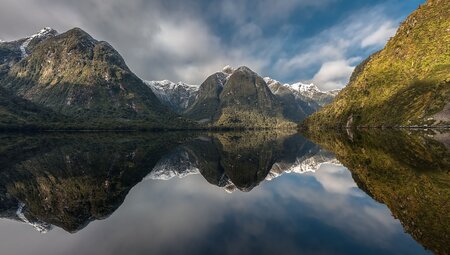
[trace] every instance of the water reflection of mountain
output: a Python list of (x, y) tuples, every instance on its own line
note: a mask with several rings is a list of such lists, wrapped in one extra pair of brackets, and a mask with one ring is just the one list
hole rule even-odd
[(96, 135), (37, 135), (33, 136), (11, 135), (1, 135), (2, 144), (0, 148), (0, 215), (31, 224), (44, 233), (50, 224), (58, 226), (70, 232), (74, 232), (82, 228), (93, 220), (105, 218), (118, 208), (131, 188), (145, 177), (164, 153), (176, 146), (180, 138), (176, 136), (162, 136), (158, 134), (126, 135), (100, 134)]
[[(2, 135), (2, 144), (0, 148), (0, 216), (31, 224), (39, 231), (47, 232), (53, 224), (70, 232), (76, 232), (94, 220), (106, 218), (120, 206), (131, 188), (145, 177), (152, 179), (169, 179), (175, 176), (181, 177), (191, 174), (200, 174), (210, 183), (231, 191), (237, 190), (249, 191), (266, 179), (272, 179), (282, 173), (284, 169), (312, 170), (322, 162), (334, 160), (333, 156), (324, 152), (316, 145), (297, 134), (265, 132), (239, 133), (185, 134), (178, 133), (140, 134), (53, 134), (28, 136), (24, 135)], [(317, 163), (311, 162), (318, 158)]]
[(438, 254), (450, 254), (450, 199), (450, 153), (448, 149), (449, 133), (443, 133), (432, 131), (408, 133), (403, 131), (380, 131), (358, 132), (351, 135), (344, 133), (313, 133), (307, 134), (311, 139), (327, 149), (334, 152), (338, 160), (352, 172), (353, 178), (361, 189), (378, 201), (387, 205), (394, 216), (400, 220), (406, 231), (427, 248)]
[(294, 172), (301, 173), (318, 169), (322, 163), (338, 163), (332, 154), (324, 151), (319, 147), (298, 134), (288, 134), (265, 132), (241, 132), (237, 133), (226, 133), (202, 135), (175, 149), (161, 159), (147, 178), (152, 179), (166, 180), (176, 177), (182, 178), (194, 174), (201, 174), (209, 183), (223, 188), (230, 193), (236, 190), (250, 191), (261, 182), (265, 180), (270, 180), (286, 172)]

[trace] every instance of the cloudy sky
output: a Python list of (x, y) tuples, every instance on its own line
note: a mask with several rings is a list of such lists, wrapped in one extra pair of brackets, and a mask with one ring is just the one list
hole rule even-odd
[(345, 85), (355, 65), (372, 53), (382, 48), (386, 42), (395, 32), (401, 21), (425, 0), (275, 0), (191, 0), (77, 0), (0, 0), (0, 40), (12, 40), (30, 35), (44, 27), (50, 26), (61, 32), (74, 27), (81, 27), (97, 39), (107, 41), (121, 53), (130, 67), (143, 79), (152, 80), (169, 79), (175, 81), (180, 80), (199, 85), (209, 74), (222, 69), (225, 65), (237, 66), (246, 65), (259, 73), (287, 83), (299, 81), (312, 81), (323, 89), (339, 88)]

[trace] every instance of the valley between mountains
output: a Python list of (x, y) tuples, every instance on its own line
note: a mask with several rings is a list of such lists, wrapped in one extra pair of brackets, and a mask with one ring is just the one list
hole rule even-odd
[(205, 78), (204, 82), (196, 85), (169, 81), (143, 81), (132, 72), (122, 57), (109, 43), (97, 40), (80, 28), (75, 28), (61, 34), (50, 28), (45, 28), (35, 35), (9, 42), (0, 42), (0, 130), (145, 130), (188, 129), (297, 129), (300, 123), (303, 128), (406, 127), (433, 126), (446, 127), (450, 126), (450, 18), (450, 2), (441, 0), (429, 0), (406, 19), (384, 49), (375, 53), (356, 67), (348, 85), (343, 90), (321, 91), (313, 84), (298, 83), (285, 84), (269, 77), (264, 77), (245, 66), (235, 68), (228, 66)]

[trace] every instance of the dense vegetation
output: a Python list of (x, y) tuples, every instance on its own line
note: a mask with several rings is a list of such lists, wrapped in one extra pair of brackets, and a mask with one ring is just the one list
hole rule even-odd
[(396, 34), (387, 44), (383, 50), (374, 54), (356, 68), (347, 87), (338, 95), (334, 102), (306, 120), (304, 124), (312, 128), (318, 127), (367, 126), (371, 127), (388, 126), (439, 125), (450, 125), (450, 119), (450, 21), (449, 17), (450, 9), (450, 2), (443, 0), (429, 0), (421, 6), (402, 23)]

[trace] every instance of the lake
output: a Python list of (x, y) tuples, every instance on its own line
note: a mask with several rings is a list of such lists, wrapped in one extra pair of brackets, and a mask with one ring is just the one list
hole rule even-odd
[(197, 133), (193, 132), (139, 133), (43, 133), (33, 134), (1, 133), (0, 159), (0, 254), (14, 255), (93, 254), (430, 254), (450, 254), (450, 134), (439, 130), (401, 131), (374, 130), (376, 131), (307, 133), (258, 131)]

